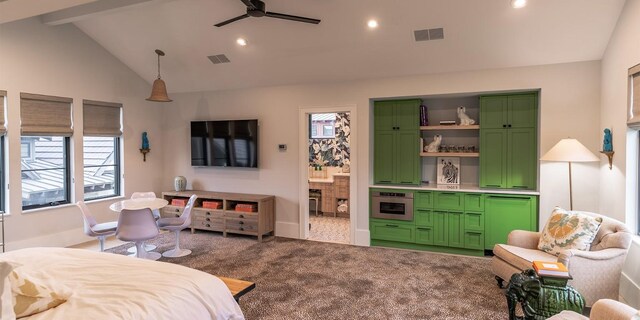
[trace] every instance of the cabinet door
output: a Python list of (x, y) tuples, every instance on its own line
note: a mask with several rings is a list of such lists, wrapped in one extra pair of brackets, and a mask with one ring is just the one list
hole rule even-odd
[(464, 240), (464, 248), (469, 249), (484, 250), (485, 245), (484, 242), (485, 241), (483, 232), (475, 231), (465, 231)]
[(507, 144), (508, 143), (506, 183), (506, 187), (516, 189), (536, 189), (537, 163), (536, 129), (532, 128), (512, 128), (508, 130)]
[(484, 96), (480, 98), (480, 120), (479, 122), (482, 128), (492, 129), (505, 127), (508, 123), (507, 113), (508, 111), (508, 96)]
[(419, 148), (419, 133), (416, 131), (397, 131), (395, 141), (395, 167), (395, 183), (400, 184), (406, 184), (415, 185), (420, 184), (421, 178)]
[(480, 187), (503, 188), (506, 186), (507, 152), (507, 135), (508, 129), (484, 129), (480, 130), (480, 161)]
[(374, 104), (374, 132), (385, 131), (393, 131), (395, 126), (394, 107), (394, 101), (380, 101)]
[(493, 249), (494, 245), (499, 243), (506, 244), (507, 238), (509, 233), (514, 230), (522, 230), (535, 231), (537, 228), (537, 202), (535, 196), (506, 195), (488, 194), (485, 199), (485, 249)]
[(394, 182), (394, 160), (395, 162), (394, 146), (395, 132), (391, 131), (383, 131), (379, 132), (376, 132), (374, 138), (374, 183), (379, 184), (389, 184)]
[(537, 94), (526, 94), (522, 95), (513, 95), (508, 97), (508, 105), (509, 107), (507, 124), (512, 128), (533, 128), (537, 127)]
[(431, 227), (416, 227), (416, 230), (415, 243), (429, 245), (433, 245), (433, 241), (434, 237), (433, 228)]
[(415, 233), (414, 235), (415, 228), (414, 226), (390, 222), (388, 223), (373, 221), (371, 223), (371, 237), (372, 239), (412, 243), (415, 242)]
[(484, 231), (484, 214), (480, 212), (465, 212), (464, 217), (465, 221), (464, 222), (464, 229), (467, 231), (471, 230), (474, 231)]
[(419, 129), (419, 108), (420, 104), (419, 100), (401, 100), (395, 102), (395, 124), (398, 129), (396, 130), (417, 132)]
[(414, 204), (416, 208), (432, 208), (433, 206), (433, 193), (430, 191), (418, 191), (414, 193), (415, 201), (414, 199)]
[(432, 210), (426, 209), (415, 209), (414, 212), (414, 217), (415, 225), (417, 226), (432, 227), (434, 223), (433, 222), (433, 214)]
[(448, 246), (453, 247), (464, 248), (464, 217), (462, 212), (450, 211), (447, 216), (448, 220)]
[(444, 246), (448, 246), (448, 226), (447, 211), (434, 211), (433, 214), (433, 245)]

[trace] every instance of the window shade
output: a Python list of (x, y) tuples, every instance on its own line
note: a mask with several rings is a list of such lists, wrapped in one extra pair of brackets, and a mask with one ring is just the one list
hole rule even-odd
[(640, 129), (640, 64), (639, 64), (629, 69), (629, 118), (627, 124), (630, 127), (636, 128)]
[(83, 108), (84, 128), (83, 132), (84, 136), (112, 136), (114, 137), (122, 135), (121, 124), (121, 114), (122, 104), (87, 100), (83, 100)]
[(26, 136), (42, 135), (45, 136), (70, 136), (73, 134), (71, 108), (72, 98), (67, 98), (24, 93), (20, 93), (21, 103), (20, 111), (21, 119), (21, 135)]
[(5, 107), (6, 91), (4, 91), (0, 90), (0, 135), (2, 135), (6, 134), (5, 117)]

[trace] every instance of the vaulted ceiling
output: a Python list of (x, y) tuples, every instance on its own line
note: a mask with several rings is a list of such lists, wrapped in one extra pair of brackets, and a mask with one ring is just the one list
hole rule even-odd
[[(316, 25), (266, 18), (248, 18), (217, 29), (214, 24), (245, 13), (245, 5), (239, 0), (137, 0), (128, 2), (120, 0), (65, 0), (70, 8), (43, 16), (42, 20), (50, 24), (72, 22), (79, 28), (146, 80), (152, 82), (156, 76), (156, 57), (153, 49), (159, 48), (167, 53), (162, 59), (162, 76), (171, 92), (218, 90), (299, 83), (330, 82), (386, 77), (596, 60), (602, 57), (613, 29), (624, 5), (624, 0), (531, 0), (523, 9), (513, 9), (508, 0), (265, 0), (268, 11), (272, 11), (321, 19), (321, 23)], [(414, 42), (413, 30), (444, 27), (445, 40)], [(73, 6), (88, 3), (98, 6), (103, 1), (120, 2), (123, 7), (87, 13)], [(8, 0), (0, 4), (18, 6), (20, 1), (33, 8), (33, 16), (54, 10), (36, 9), (33, 0)], [(213, 65), (207, 56), (224, 53), (232, 62)], [(372, 18), (380, 22), (377, 29), (369, 29), (365, 23)], [(249, 44), (243, 48), (235, 43), (238, 37), (246, 38)]]

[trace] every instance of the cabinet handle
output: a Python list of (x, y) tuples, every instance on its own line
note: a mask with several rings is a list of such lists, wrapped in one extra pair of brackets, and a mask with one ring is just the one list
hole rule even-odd
[(210, 224), (206, 224), (206, 227), (210, 227)]
[(469, 215), (473, 215), (480, 216), (482, 215), (482, 213), (470, 212), (465, 212), (465, 214)]
[(428, 231), (432, 229), (430, 228), (428, 228), (418, 227), (415, 229), (419, 230), (423, 230)]
[(242, 225), (245, 223), (242, 221), (240, 221), (239, 224)]
[(523, 186), (517, 185), (517, 186), (515, 185), (511, 187), (514, 187), (512, 188), (526, 189), (529, 187), (527, 186)]
[(206, 215), (211, 215), (211, 212), (206, 212)]
[(439, 194), (444, 195), (456, 195), (456, 193), (448, 192), (442, 192)]
[(465, 233), (470, 234), (475, 234), (480, 235), (483, 233), (481, 232), (474, 232), (468, 231)]
[(179, 217), (180, 215), (179, 214), (175, 214), (175, 217)]
[(508, 126), (504, 124), (503, 123), (503, 128), (506, 128)]
[(175, 212), (179, 212), (181, 210), (179, 209), (175, 209)]
[(385, 226), (388, 227), (392, 227), (396, 228), (399, 226), (397, 225), (386, 224)]
[(485, 185), (488, 187), (495, 187), (499, 188), (502, 186), (498, 185)]
[(388, 180), (380, 180), (379, 183), (389, 183), (392, 181)]
[(244, 231), (244, 228), (242, 227), (239, 228), (240, 231)]
[(239, 215), (239, 218), (244, 218), (244, 215)]
[(513, 126), (510, 124), (507, 126), (510, 128)]
[(211, 221), (210, 218), (206, 218), (206, 221)]
[(403, 181), (399, 182), (405, 184), (413, 184), (413, 182)]
[(489, 198), (504, 199), (527, 199), (527, 200), (531, 199), (530, 197), (526, 196), (516, 196), (510, 195), (506, 196), (494, 195), (490, 195)]

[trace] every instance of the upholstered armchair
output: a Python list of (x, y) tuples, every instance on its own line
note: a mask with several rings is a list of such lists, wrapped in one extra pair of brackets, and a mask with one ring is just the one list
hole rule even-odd
[(631, 320), (634, 315), (640, 317), (640, 312), (637, 310), (618, 301), (607, 299), (601, 299), (594, 303), (590, 313), (590, 317), (588, 318), (571, 311), (564, 311), (546, 320), (621, 320)]
[(584, 251), (572, 249), (563, 251), (559, 256), (552, 255), (537, 249), (538, 243), (541, 233), (518, 230), (512, 231), (508, 236), (507, 244), (497, 244), (493, 249), (492, 269), (498, 281), (498, 285), (502, 286), (503, 281), (508, 281), (514, 273), (519, 273), (526, 269), (532, 268), (532, 260), (555, 262), (561, 262), (566, 265), (573, 279), (569, 281), (570, 285), (577, 289), (585, 299), (586, 305), (590, 306), (599, 299), (618, 299), (618, 294), (622, 267), (632, 238), (632, 233), (624, 224), (612, 218), (589, 212), (579, 212), (594, 217), (601, 217), (603, 221), (589, 251)]

